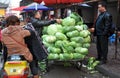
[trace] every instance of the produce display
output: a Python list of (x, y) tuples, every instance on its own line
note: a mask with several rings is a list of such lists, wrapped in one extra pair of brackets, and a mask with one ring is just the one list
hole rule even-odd
[(42, 37), (43, 43), (47, 49), (48, 53), (49, 51), (48, 59), (51, 60), (62, 60), (60, 61), (73, 60), (84, 59), (85, 57), (88, 53), (88, 47), (90, 47), (90, 41), (91, 43), (90, 35), (90, 31), (89, 33), (87, 25), (83, 24), (83, 20), (82, 19), (77, 13), (73, 12), (70, 16), (63, 19), (62, 18), (62, 23), (60, 24), (52, 24), (43, 28), (43, 33)]

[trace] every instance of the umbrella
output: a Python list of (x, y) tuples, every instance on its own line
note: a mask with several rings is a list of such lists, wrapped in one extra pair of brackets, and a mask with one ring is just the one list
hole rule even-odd
[(36, 5), (30, 6), (23, 9), (23, 11), (36, 10), (52, 10), (52, 8), (47, 7), (43, 5), (37, 4)]
[(10, 9), (16, 11), (21, 11), (28, 6), (22, 6), (20, 7)]
[(78, 6), (87, 7), (92, 7), (90, 5), (83, 3), (85, 4), (81, 4)]

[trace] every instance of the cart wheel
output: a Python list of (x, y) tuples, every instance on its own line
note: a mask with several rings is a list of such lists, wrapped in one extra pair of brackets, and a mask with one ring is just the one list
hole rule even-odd
[(82, 61), (76, 63), (76, 68), (79, 70), (81, 70), (82, 66)]

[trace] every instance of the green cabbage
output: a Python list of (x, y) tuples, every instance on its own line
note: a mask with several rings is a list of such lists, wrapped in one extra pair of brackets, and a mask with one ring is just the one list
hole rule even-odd
[(91, 33), (87, 30), (83, 30), (81, 31), (80, 32), (80, 36), (82, 37), (86, 37)]
[(54, 44), (49, 43), (45, 41), (43, 41), (43, 43), (45, 46), (46, 47), (53, 46)]
[(75, 12), (72, 12), (70, 15), (70, 17), (75, 19), (76, 23), (81, 22), (82, 25), (83, 23), (83, 21), (79, 14)]
[(59, 32), (58, 31), (55, 35), (58, 41), (59, 40), (67, 40), (66, 34), (65, 36), (63, 33)]
[(79, 36), (79, 32), (77, 30), (73, 30), (75, 31), (67, 32), (66, 35), (71, 38), (72, 37), (78, 37)]
[(72, 41), (74, 41), (79, 43), (83, 43), (84, 42), (84, 38), (82, 37), (74, 37), (69, 39)]
[(49, 53), (48, 57), (46, 57), (50, 60), (54, 60), (59, 59), (59, 55), (57, 54)]
[(91, 41), (91, 40), (90, 36), (88, 36), (84, 38), (84, 43), (90, 43)]
[(88, 49), (86, 48), (81, 48), (79, 53), (84, 54), (82, 55), (87, 55), (88, 53)]
[(83, 48), (89, 48), (90, 47), (90, 43), (84, 43), (83, 46)]
[(65, 33), (70, 32), (76, 29), (75, 26), (71, 26), (67, 27), (69, 26), (64, 26), (63, 29), (64, 34)]
[(77, 31), (82, 31), (83, 30), (83, 26), (78, 26), (80, 25), (76, 26), (75, 25), (75, 29), (79, 30)]
[(62, 47), (62, 41), (61, 40), (57, 40), (55, 43), (55, 47), (60, 47), (58, 48)]
[(62, 25), (65, 26), (75, 26), (75, 19), (74, 19), (70, 17), (67, 17), (62, 20)]
[(56, 41), (56, 37), (51, 35), (47, 36), (46, 36), (44, 40), (49, 43), (52, 43)]
[(53, 47), (51, 46), (47, 48), (48, 52), (51, 53), (61, 53), (61, 49), (59, 48)]
[(84, 59), (85, 55), (83, 55), (79, 53), (73, 53), (73, 59)]

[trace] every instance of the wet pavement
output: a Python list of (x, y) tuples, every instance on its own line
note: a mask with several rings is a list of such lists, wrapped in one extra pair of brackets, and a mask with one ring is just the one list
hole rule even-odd
[[(108, 58), (107, 64), (100, 65), (96, 67), (96, 69), (104, 74), (109, 76), (111, 78), (120, 78), (120, 73), (119, 75), (120, 71), (120, 44), (119, 41), (117, 45), (117, 49), (116, 51), (116, 47), (114, 43), (110, 44), (109, 45)], [(97, 54), (96, 45), (95, 43), (92, 43), (90, 48), (89, 49), (89, 56), (94, 56), (95, 58)], [(116, 55), (116, 59), (115, 57)]]
[(53, 65), (50, 69), (50, 71), (46, 73), (46, 74), (41, 77), (44, 78), (110, 78), (108, 76), (104, 76), (104, 75), (98, 72), (91, 74), (86, 68), (82, 67), (81, 70), (76, 69), (75, 67), (71, 67), (70, 65), (70, 67), (68, 66), (66, 67), (62, 65)]
[[(120, 72), (120, 59), (119, 55), (120, 49), (119, 50), (120, 44), (119, 42), (117, 52), (118, 52), (117, 55), (118, 56), (116, 60), (114, 57), (115, 53), (115, 48), (114, 44), (109, 45), (108, 61), (107, 64), (97, 66), (96, 68), (97, 72), (93, 73), (93, 74), (84, 67), (81, 68), (81, 70), (78, 70), (76, 67), (72, 66), (66, 66), (59, 64), (51, 64), (49, 68), (49, 72), (48, 72), (41, 77), (44, 78), (120, 78), (119, 74)], [(94, 56), (95, 58), (97, 54), (96, 45), (95, 43), (91, 43), (91, 45), (89, 49), (89, 52), (88, 57)], [(0, 67), (2, 67), (2, 63), (0, 63)]]

